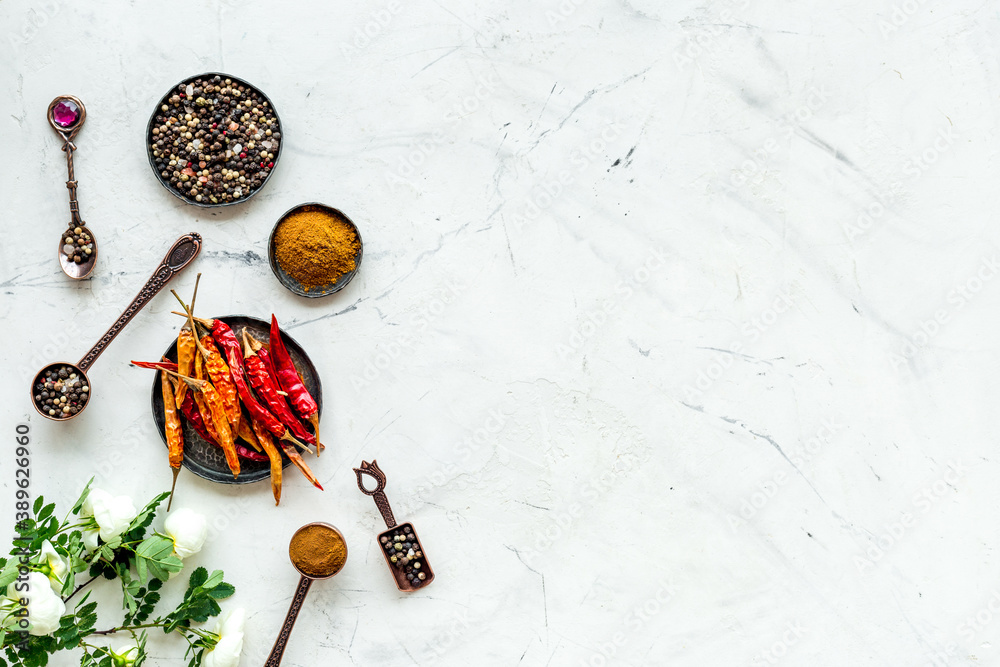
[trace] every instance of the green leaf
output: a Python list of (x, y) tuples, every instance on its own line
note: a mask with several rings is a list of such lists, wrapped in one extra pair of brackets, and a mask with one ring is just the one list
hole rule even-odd
[(5, 563), (2, 571), (0, 571), (0, 590), (6, 590), (10, 583), (16, 580), (18, 574), (19, 564), (19, 560), (17, 557), (13, 557)]
[(33, 513), (37, 515), (42, 507), (44, 502), (43, 496), (39, 496), (34, 502), (33, 507)]
[[(37, 520), (40, 522), (45, 520), (52, 516), (56, 507), (54, 503), (52, 503), (43, 507), (40, 513), (36, 511), (37, 516)], [(36, 507), (39, 504), (38, 501), (42, 500), (41, 495), (35, 503)]]
[(223, 582), (224, 574), (222, 570), (215, 570), (201, 586), (203, 589), (209, 590), (214, 588)]
[(88, 497), (91, 490), (91, 485), (93, 484), (94, 478), (92, 477), (85, 486), (78, 499), (75, 503), (71, 511), (71, 514), (78, 514)]
[(173, 544), (171, 540), (160, 536), (154, 535), (143, 541), (135, 550), (137, 561), (136, 560), (137, 569), (141, 567), (140, 563), (145, 563), (150, 575), (157, 579), (168, 579), (171, 572), (178, 572), (184, 567), (180, 559), (173, 555)]
[(210, 596), (215, 599), (224, 599), (231, 596), (235, 593), (235, 588), (233, 585), (223, 582), (208, 592)]
[(132, 542), (140, 540), (145, 537), (146, 529), (152, 522), (156, 515), (157, 508), (165, 499), (169, 497), (169, 492), (165, 492), (152, 499), (137, 515), (130, 524), (124, 535), (124, 541), (128, 541)]
[(137, 575), (139, 581), (145, 581), (148, 573), (147, 560), (143, 558), (137, 558), (136, 561)]
[(204, 567), (198, 567), (191, 575), (189, 579), (189, 584), (190, 588), (194, 588), (202, 586), (207, 581), (208, 573)]

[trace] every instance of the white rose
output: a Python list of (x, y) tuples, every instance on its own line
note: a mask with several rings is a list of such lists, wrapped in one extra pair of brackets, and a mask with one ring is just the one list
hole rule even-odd
[(207, 537), (207, 520), (202, 514), (186, 508), (180, 508), (168, 514), (164, 524), (164, 530), (174, 543), (174, 551), (179, 558), (184, 559), (198, 553), (203, 547)]
[(84, 529), (82, 531), (82, 541), (88, 553), (95, 551), (98, 546), (99, 531), (96, 529), (92, 530)]
[(46, 540), (42, 546), (39, 564), (43, 566), (43, 573), (47, 574), (50, 583), (53, 589), (57, 594), (61, 593), (69, 568), (69, 559), (57, 553), (50, 541)]
[[(60, 620), (65, 613), (65, 605), (61, 597), (54, 593), (46, 576), (40, 572), (31, 571), (28, 578), (28, 591), (16, 591), (17, 581), (10, 584), (7, 590), (7, 597), (14, 602), (13, 612), (20, 610), (20, 600), (25, 599), (27, 603), (29, 630), (29, 634), (36, 636), (41, 636), (50, 634), (59, 628)], [(3, 604), (4, 609), (10, 609), (9, 604)]]
[(202, 663), (202, 667), (239, 667), (244, 638), (245, 610), (241, 607), (225, 613), (220, 617), (214, 632), (219, 635), (220, 639), (213, 650), (205, 654)]
[(15, 626), (19, 619), (13, 614), (20, 608), (18, 603), (4, 596), (0, 598), (0, 628), (6, 629)]
[(139, 656), (139, 647), (134, 642), (124, 645), (116, 649), (109, 649), (115, 666), (118, 667), (131, 667)]
[[(103, 489), (93, 488), (90, 493), (81, 510), (81, 516), (92, 516), (97, 523), (99, 536), (105, 543), (110, 542), (121, 535), (128, 527), (137, 515), (137, 511), (132, 500), (126, 496), (120, 496), (114, 497)], [(92, 531), (84, 531), (84, 543), (90, 549), (96, 548), (96, 537)]]

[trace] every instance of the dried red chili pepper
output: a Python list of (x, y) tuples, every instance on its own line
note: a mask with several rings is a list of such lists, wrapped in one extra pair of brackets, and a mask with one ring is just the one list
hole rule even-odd
[(168, 446), (168, 456), (170, 468), (179, 469), (183, 460), (184, 443), (180, 419), (175, 401), (174, 389), (170, 378), (167, 373), (161, 373), (161, 389), (164, 406), (165, 433)]
[[(234, 332), (228, 324), (219, 319), (208, 320), (193, 318), (200, 324), (211, 330), (212, 338), (221, 349), (229, 363), (228, 367), (233, 385), (240, 399), (244, 398), (239, 389), (240, 382), (246, 385), (246, 378), (241, 347)], [(260, 445), (253, 440), (253, 430), (249, 424), (239, 423), (239, 432), (242, 437), (253, 445), (260, 452)]]
[(203, 439), (212, 444), (219, 446), (217, 440), (209, 433), (204, 420), (196, 405), (193, 393), (187, 394), (181, 407), (181, 412), (194, 429)]
[[(257, 436), (260, 443), (264, 449), (270, 462), (270, 476), (272, 492), (277, 506), (280, 502), (283, 471), (283, 462), (280, 454), (276, 448), (270, 433), (256, 420), (252, 420), (252, 427), (254, 432)], [(294, 452), (294, 447), (289, 448)]]
[[(201, 422), (209, 436), (208, 440), (219, 446), (220, 437), (215, 428), (211, 411), (203, 394), (198, 392), (194, 392), (193, 399), (198, 412), (201, 418)], [(194, 368), (194, 378), (200, 380), (205, 380), (204, 359), (200, 354), (196, 354)]]
[[(178, 372), (183, 375), (192, 375), (194, 361), (196, 353), (196, 334), (191, 324), (185, 324), (178, 333), (177, 345)], [(174, 402), (179, 409), (182, 404), (187, 393), (187, 384), (179, 383)], [(192, 309), (196, 300), (201, 274), (198, 273), (192, 299)]]
[[(289, 402), (301, 418), (309, 420), (312, 424), (315, 432), (317, 442), (321, 442), (319, 430), (318, 405), (303, 383), (282, 339), (281, 332), (276, 318), (272, 313), (272, 319), (269, 342), (270, 346), (270, 356), (274, 366), (276, 378), (281, 389), (287, 393)], [(322, 449), (318, 446), (317, 453)]]
[[(212, 382), (222, 399), (226, 417), (232, 433), (238, 432), (241, 415), (238, 392), (230, 376), (230, 370), (211, 337), (207, 335), (199, 340), (196, 336), (196, 347), (204, 358), (207, 371)], [(192, 311), (181, 299), (175, 290), (170, 290), (187, 314), (188, 323), (193, 331), (196, 327)]]
[[(241, 352), (241, 346), (235, 334), (229, 325), (219, 319), (206, 320), (199, 318), (194, 318), (194, 320), (211, 331), (212, 337), (222, 350), (225, 357), (229, 358), (228, 352), (231, 348)], [(231, 372), (236, 372), (230, 367)]]
[(178, 368), (178, 364), (167, 360), (160, 362), (148, 362), (132, 360), (130, 363), (138, 367), (147, 369), (158, 370), (165, 369), (177, 372)]
[(240, 401), (237, 389), (232, 379), (229, 367), (223, 358), (210, 335), (206, 335), (199, 340), (199, 349), (205, 357), (205, 367), (208, 372), (213, 384), (223, 401), (226, 416), (234, 436), (238, 431), (241, 418)]
[[(186, 323), (178, 334), (177, 345), (178, 370), (181, 374), (188, 375), (192, 375), (196, 352), (196, 338), (194, 333)], [(184, 402), (183, 401), (187, 391), (187, 385), (182, 382), (174, 399)]]
[(312, 444), (316, 443), (315, 436), (306, 431), (295, 416), (282, 396), (277, 393), (278, 389), (273, 378), (269, 375), (262, 359), (254, 352), (248, 332), (244, 330), (244, 341), (245, 345), (243, 363), (251, 383), (258, 395), (264, 399), (272, 413), (280, 419), (292, 432), (299, 439)]
[(255, 450), (255, 453), (261, 453), (262, 450), (257, 438), (253, 431), (249, 420), (244, 415), (239, 425), (238, 437), (242, 438), (247, 443)]
[[(197, 433), (208, 442), (216, 446), (222, 448), (219, 444), (208, 432), (204, 421), (195, 404), (192, 393), (187, 395), (181, 409), (182, 413)], [(237, 442), (235, 446), (238, 455), (246, 459), (260, 462), (269, 460), (267, 456), (260, 454), (249, 449)]]
[[(258, 401), (248, 386), (244, 373), (233, 373), (232, 378), (242, 400), (250, 415), (251, 419), (260, 421), (263, 426), (272, 434), (282, 440), (288, 440), (311, 452), (308, 447), (297, 440), (284, 425), (262, 405)], [(232, 349), (227, 349), (227, 353), (231, 367), (237, 367), (242, 369), (242, 364), (238, 358), (239, 354), (238, 350)]]
[(238, 443), (234, 446), (236, 446), (237, 453), (242, 457), (249, 460), (257, 462), (264, 462), (269, 461), (269, 458), (264, 454), (256, 452), (242, 444)]
[(291, 445), (283, 445), (283, 450), (289, 458), (310, 482), (320, 490), (323, 491), (323, 487), (299, 454)]
[(239, 458), (236, 451), (233, 435), (226, 414), (222, 398), (210, 382), (184, 376), (178, 376), (187, 383), (189, 387), (203, 396), (211, 414), (211, 420), (218, 435), (218, 441), (224, 452), (228, 465), (234, 476), (238, 477), (240, 470)]
[(168, 449), (168, 459), (172, 472), (173, 477), (170, 496), (168, 503), (168, 511), (172, 502), (173, 495), (183, 458), (184, 448), (184, 443), (182, 427), (176, 404), (174, 387), (167, 373), (161, 371), (161, 389), (164, 408), (164, 428)]

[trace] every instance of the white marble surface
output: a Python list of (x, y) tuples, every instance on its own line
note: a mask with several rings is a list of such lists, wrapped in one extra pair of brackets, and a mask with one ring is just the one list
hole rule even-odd
[[(315, 463), (325, 494), (291, 474), (280, 508), (271, 506), (267, 484), (234, 489), (183, 476), (179, 502), (219, 516), (199, 564), (224, 567), (250, 617), (243, 666), (262, 664), (297, 582), (286, 556), (287, 538), (303, 522), (327, 519), (345, 531), (352, 554), (342, 575), (314, 587), (285, 657), (286, 665), (999, 665), (998, 466), (989, 410), (997, 394), (997, 163), (1000, 15), (993, 4), (969, 0), (778, 3), (759, 0), (279, 3), (207, 0), (149, 3), (4, 0), (0, 6), (2, 82), (0, 185), (6, 234), (0, 248), (4, 439), (28, 419), (35, 439), (33, 491), (66, 502), (92, 474), (107, 488), (142, 498), (169, 485), (164, 450), (150, 423), (148, 373), (127, 367), (127, 359), (155, 357), (176, 327), (170, 295), (158, 296), (103, 356), (92, 372), (95, 403), (72, 424), (55, 424), (36, 418), (25, 394), (30, 375), (46, 361), (78, 358), (126, 305), (175, 236), (194, 229), (206, 237), (203, 256), (171, 286), (189, 293), (197, 270), (205, 274), (198, 308), (204, 314), (278, 314), (322, 369), (329, 454)], [(158, 186), (146, 163), (142, 134), (152, 103), (176, 81), (203, 70), (224, 70), (261, 86), (278, 106), (287, 139), (280, 166), (263, 193), (244, 206), (210, 214), (182, 204)], [(339, 206), (359, 223), (367, 246), (361, 274), (344, 292), (324, 300), (301, 300), (281, 290), (264, 261), (266, 237), (280, 212), (311, 199)], [(45, 120), (46, 104), (61, 92), (81, 96), (90, 114), (77, 143), (81, 210), (100, 240), (101, 259), (93, 280), (71, 284), (57, 269), (54, 240), (67, 219), (63, 154)], [(381, 525), (372, 500), (358, 493), (350, 467), (376, 457), (387, 471), (395, 513), (417, 525), (439, 578), (429, 589), (407, 596), (396, 593), (373, 540)], [(3, 518), (10, 525), (13, 451), (2, 447)], [(174, 644), (158, 640), (152, 665), (179, 665)]]

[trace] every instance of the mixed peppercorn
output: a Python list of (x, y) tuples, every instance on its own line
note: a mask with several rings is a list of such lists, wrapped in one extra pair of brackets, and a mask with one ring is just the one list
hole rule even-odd
[(94, 250), (93, 238), (81, 227), (69, 228), (64, 235), (63, 244), (61, 248), (63, 254), (73, 262), (77, 264), (82, 264), (89, 260)]
[(248, 85), (215, 75), (180, 84), (172, 93), (164, 98), (154, 119), (148, 140), (153, 163), (164, 183), (186, 199), (204, 204), (222, 204), (245, 199), (262, 186), (274, 167), (281, 138), (280, 126), (275, 112), (261, 93)]
[(412, 531), (410, 524), (404, 524), (380, 536), (380, 541), (390, 562), (402, 572), (411, 586), (418, 587), (422, 585), (427, 578), (426, 565), (421, 547)]
[(49, 416), (59, 418), (66, 418), (77, 413), (84, 408), (89, 396), (90, 388), (85, 377), (73, 366), (62, 364), (57, 364), (46, 369), (40, 376), (40, 380), (34, 387), (34, 400), (41, 411)]

